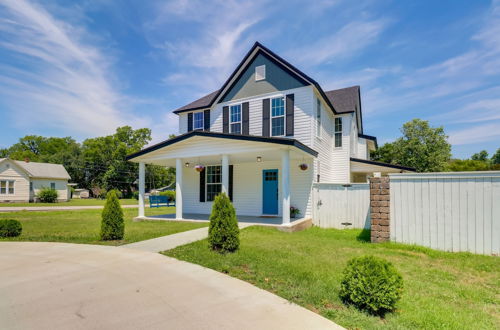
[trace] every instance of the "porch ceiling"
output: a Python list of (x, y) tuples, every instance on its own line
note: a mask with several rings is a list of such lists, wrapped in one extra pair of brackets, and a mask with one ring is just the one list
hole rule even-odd
[(225, 154), (229, 155), (231, 164), (251, 162), (257, 162), (257, 157), (261, 157), (263, 161), (276, 161), (281, 160), (281, 154), (280, 150), (290, 150), (290, 158), (293, 160), (308, 159), (316, 157), (317, 153), (308, 147), (293, 139), (283, 138), (269, 138), (237, 135), (217, 133), (194, 131), (145, 149), (138, 153), (129, 156), (127, 159), (133, 162), (141, 162), (158, 165), (167, 166), (175, 166), (175, 159), (180, 158), (185, 162), (193, 163), (198, 162), (202, 162), (206, 164), (217, 164), (221, 162), (221, 155)]

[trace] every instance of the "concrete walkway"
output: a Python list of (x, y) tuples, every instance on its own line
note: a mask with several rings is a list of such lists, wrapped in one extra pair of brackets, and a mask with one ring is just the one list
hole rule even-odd
[[(0, 212), (6, 212), (29, 211), (54, 211), (75, 210), (98, 209), (102, 209), (105, 205), (97, 205), (93, 206), (38, 206), (28, 207), (24, 206), (16, 207), (0, 207)], [(138, 205), (122, 205), (122, 208), (138, 208)]]
[[(201, 228), (187, 231), (169, 235), (157, 238), (146, 240), (124, 245), (118, 246), (121, 248), (125, 248), (136, 249), (144, 251), (155, 252), (159, 252), (169, 250), (174, 248), (178, 246), (184, 245), (200, 240), (204, 239), (208, 237), (208, 227)], [(239, 228), (242, 229), (246, 227), (251, 226), (251, 224), (239, 223)]]
[(212, 270), (154, 253), (137, 250), (94, 245), (30, 242), (0, 242), (0, 329), (206, 329), (340, 329), (340, 327), (321, 316), (247, 283)]

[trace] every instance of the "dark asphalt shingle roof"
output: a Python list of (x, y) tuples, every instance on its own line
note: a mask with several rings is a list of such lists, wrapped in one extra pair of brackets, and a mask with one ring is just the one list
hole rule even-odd
[(188, 110), (192, 110), (206, 108), (210, 107), (212, 103), (217, 95), (219, 91), (220, 90), (217, 90), (213, 92), (204, 96), (197, 100), (175, 110), (174, 109), (174, 113), (180, 111)]
[(359, 92), (360, 86), (354, 86), (335, 90), (327, 91), (325, 93), (328, 98), (333, 105), (337, 113), (343, 113), (352, 112), (359, 108)]

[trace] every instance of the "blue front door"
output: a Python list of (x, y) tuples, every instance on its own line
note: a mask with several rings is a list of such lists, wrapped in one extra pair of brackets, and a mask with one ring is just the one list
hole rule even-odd
[(278, 215), (278, 169), (273, 169), (271, 170), (263, 170), (263, 214), (270, 215)]

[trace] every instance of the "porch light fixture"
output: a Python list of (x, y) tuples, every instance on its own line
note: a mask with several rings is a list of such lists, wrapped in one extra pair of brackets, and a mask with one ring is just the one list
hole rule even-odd
[(185, 167), (189, 167), (190, 163), (188, 162), (186, 162), (185, 165)]
[(262, 162), (262, 157), (258, 156), (257, 158), (257, 162)]
[(199, 164), (195, 166), (195, 170), (198, 172), (202, 172), (205, 168), (205, 166)]
[(302, 171), (306, 171), (308, 169), (308, 165), (305, 163), (303, 163), (299, 165), (299, 167)]

